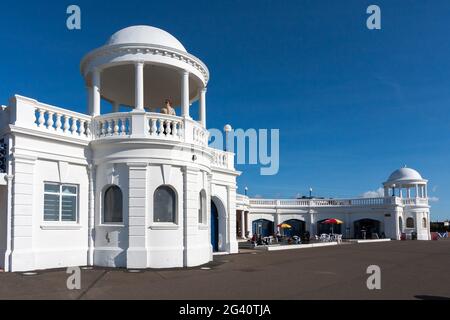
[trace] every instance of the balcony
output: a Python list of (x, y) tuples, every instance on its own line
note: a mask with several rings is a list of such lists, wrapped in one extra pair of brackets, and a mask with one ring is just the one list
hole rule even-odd
[[(202, 147), (208, 147), (209, 132), (199, 123), (192, 119), (151, 112), (142, 112), (136, 111), (112, 113), (94, 117), (42, 103), (30, 98), (15, 96), (10, 107), (2, 109), (0, 114), (3, 119), (9, 116), (9, 124), (13, 125), (15, 131), (31, 131), (37, 134), (54, 137), (54, 138), (81, 141), (86, 142), (113, 139), (144, 138), (193, 144)], [(222, 166), (221, 160), (226, 160), (226, 155), (219, 159), (220, 155), (214, 158)]]

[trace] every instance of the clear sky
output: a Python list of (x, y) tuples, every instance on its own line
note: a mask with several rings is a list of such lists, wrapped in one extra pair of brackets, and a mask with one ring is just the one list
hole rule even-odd
[[(234, 128), (280, 128), (280, 172), (274, 176), (260, 176), (258, 166), (238, 166), (244, 173), (238, 180), (240, 193), (246, 185), (251, 196), (291, 198), (298, 194), (307, 194), (309, 187), (313, 187), (315, 196), (352, 197), (379, 188), (392, 171), (405, 165), (417, 169), (429, 182), (429, 193), (432, 198), (432, 220), (450, 218), (450, 43), (449, 28), (450, 4), (449, 0), (419, 1), (312, 0), (278, 1), (259, 0), (145, 1), (127, 0), (123, 1), (37, 1), (30, 3), (23, 1), (3, 1), (0, 6), (2, 14), (0, 21), (0, 102), (6, 104), (9, 97), (15, 93), (32, 97), (44, 102), (83, 112), (87, 109), (84, 83), (79, 71), (79, 62), (85, 53), (105, 43), (111, 34), (126, 26), (144, 24), (160, 27), (177, 37), (188, 50), (206, 63), (211, 73), (207, 99), (208, 126), (218, 128), (229, 122)], [(82, 12), (82, 30), (69, 32), (66, 27), (66, 7), (71, 4), (80, 5)], [(366, 28), (366, 9), (371, 3), (381, 6), (382, 30), (371, 31)]]

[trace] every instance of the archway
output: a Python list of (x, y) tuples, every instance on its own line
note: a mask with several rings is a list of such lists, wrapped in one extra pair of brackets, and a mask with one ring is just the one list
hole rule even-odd
[(380, 238), (380, 222), (376, 220), (372, 219), (359, 219), (361, 220), (354, 221), (354, 234), (355, 238), (360, 239), (371, 239), (376, 233)]
[(274, 231), (274, 224), (273, 222), (266, 219), (260, 219), (253, 221), (252, 226), (253, 235), (254, 234), (259, 235), (263, 237), (265, 237), (273, 235)]
[(330, 233), (338, 234), (342, 234), (342, 225), (340, 224), (334, 224), (334, 225), (322, 223), (325, 221), (331, 218), (326, 218), (328, 219), (324, 219), (317, 222), (317, 235), (326, 234), (332, 234)]
[(220, 251), (219, 250), (219, 217), (218, 210), (214, 202), (215, 201), (211, 201), (211, 221), (210, 225), (211, 233), (211, 243), (213, 251), (214, 252)]
[(217, 196), (211, 196), (211, 227), (211, 243), (213, 247), (213, 251), (217, 252), (219, 251), (224, 252), (228, 250), (228, 243), (227, 215), (227, 211), (223, 201)]
[(304, 233), (306, 228), (305, 227), (305, 222), (301, 220), (297, 219), (291, 219), (283, 222), (284, 223), (288, 224), (292, 227), (288, 229), (283, 229), (284, 235), (285, 235), (290, 237), (297, 236), (301, 237)]

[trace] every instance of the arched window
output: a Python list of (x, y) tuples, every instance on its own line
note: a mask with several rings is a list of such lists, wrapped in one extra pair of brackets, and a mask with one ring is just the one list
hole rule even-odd
[(414, 228), (414, 219), (412, 217), (408, 217), (406, 220), (406, 227), (409, 228)]
[(107, 188), (104, 193), (103, 204), (103, 217), (104, 223), (119, 223), (123, 222), (123, 214), (122, 197), (122, 193), (119, 187), (114, 185)]
[(154, 196), (154, 212), (153, 222), (167, 222), (176, 223), (176, 195), (173, 189), (168, 186), (161, 186), (156, 189)]
[(199, 194), (199, 205), (198, 218), (198, 222), (202, 224), (206, 224), (206, 217), (207, 207), (206, 193), (203, 189)]
[(424, 218), (422, 220), (422, 226), (423, 228), (427, 228), (427, 220), (428, 219)]

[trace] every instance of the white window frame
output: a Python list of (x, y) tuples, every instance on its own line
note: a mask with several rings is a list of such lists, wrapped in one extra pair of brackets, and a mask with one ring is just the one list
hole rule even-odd
[[(171, 185), (167, 184), (162, 184), (157, 187), (153, 190), (151, 204), (152, 211), (150, 224), (149, 229), (158, 230), (177, 230), (180, 228), (179, 223), (179, 199), (177, 190)], [(161, 187), (167, 187), (173, 191), (175, 197), (174, 198), (175, 203), (174, 222), (161, 222), (155, 221), (155, 192)]]
[[(108, 226), (123, 227), (125, 226), (125, 222), (124, 193), (121, 187), (117, 184), (110, 184), (105, 186), (100, 194), (101, 199), (100, 204), (101, 220), (99, 224), (99, 226)], [(104, 198), (108, 189), (113, 186), (117, 187), (120, 189), (122, 196), (122, 221), (120, 222), (105, 222), (105, 203)]]
[[(43, 195), (42, 220), (43, 224), (50, 225), (56, 224), (59, 225), (64, 224), (73, 225), (77, 225), (79, 222), (79, 211), (78, 213), (79, 205), (79, 185), (75, 184), (67, 183), (62, 183), (46, 181), (44, 183)], [(75, 206), (75, 220), (71, 221), (62, 221), (62, 196), (63, 198), (62, 188), (63, 186), (76, 187), (76, 195), (65, 195), (63, 196), (76, 197)], [(59, 195), (59, 212), (57, 221), (50, 221), (45, 220), (45, 195)], [(45, 191), (45, 185), (55, 185), (59, 186), (59, 193)]]

